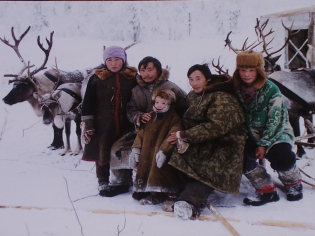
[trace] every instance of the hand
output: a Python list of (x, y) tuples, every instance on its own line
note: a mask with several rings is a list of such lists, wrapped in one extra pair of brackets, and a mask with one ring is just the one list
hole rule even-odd
[(156, 155), (156, 159), (157, 167), (160, 168), (162, 167), (166, 160), (166, 157), (164, 153), (160, 150)]
[(136, 168), (137, 164), (139, 161), (141, 149), (137, 148), (132, 148), (132, 150), (130, 154), (129, 155), (129, 166), (133, 168)]
[(146, 123), (151, 120), (151, 115), (153, 112), (152, 110), (151, 112), (142, 114), (141, 118), (141, 122), (144, 123)]
[(169, 134), (171, 135), (165, 140), (171, 144), (176, 144), (178, 140), (177, 135), (176, 137), (176, 132), (172, 132), (174, 133)]
[(265, 155), (266, 151), (266, 147), (264, 146), (259, 146), (256, 148), (255, 155), (258, 159), (263, 159)]

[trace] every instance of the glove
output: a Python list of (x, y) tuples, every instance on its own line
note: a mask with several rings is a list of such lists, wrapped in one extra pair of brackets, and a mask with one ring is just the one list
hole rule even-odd
[(157, 167), (160, 168), (162, 167), (166, 160), (166, 157), (164, 153), (160, 150), (156, 155), (156, 159)]
[(136, 168), (137, 164), (139, 161), (141, 149), (137, 148), (132, 148), (132, 150), (130, 154), (129, 155), (129, 166), (133, 168)]
[(90, 141), (91, 140), (91, 136), (87, 134), (86, 126), (85, 122), (81, 122), (80, 127), (82, 132), (81, 137), (81, 142), (84, 144), (88, 144)]

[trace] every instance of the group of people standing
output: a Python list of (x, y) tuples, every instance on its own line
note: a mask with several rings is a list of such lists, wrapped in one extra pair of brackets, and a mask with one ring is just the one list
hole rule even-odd
[(226, 193), (238, 194), (242, 175), (246, 176), (256, 190), (257, 196), (243, 199), (246, 205), (258, 206), (279, 200), (279, 196), (275, 185), (264, 167), (258, 163), (259, 159), (266, 158), (277, 173), (286, 190), (287, 200), (296, 201), (303, 197), (300, 173), (296, 165), (295, 154), (291, 151), (294, 141), (294, 135), (288, 119), (288, 113), (282, 99), (282, 95), (276, 85), (267, 80), (264, 70), (264, 60), (260, 52), (246, 51), (238, 54), (236, 60), (236, 69), (232, 77), (225, 75), (213, 75), (207, 64), (196, 64), (189, 68), (187, 75), (192, 90), (187, 94), (178, 86), (169, 80), (169, 70), (163, 69), (159, 60), (149, 56), (140, 61), (137, 69), (128, 65), (126, 52), (123, 48), (116, 46), (105, 48), (103, 55), (105, 65), (100, 68), (95, 69), (88, 83), (82, 106), (83, 141), (85, 144), (83, 160), (95, 162), (100, 196), (110, 197), (129, 192), (132, 185), (132, 197), (141, 204), (162, 204), (163, 211), (172, 211), (178, 217), (185, 219), (196, 219), (205, 205), (208, 197), (215, 190)]

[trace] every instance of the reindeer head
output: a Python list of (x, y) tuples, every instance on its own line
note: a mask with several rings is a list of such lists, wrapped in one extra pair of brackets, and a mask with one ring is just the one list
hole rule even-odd
[[(40, 36), (38, 36), (37, 41), (39, 47), (44, 51), (45, 55), (44, 63), (37, 69), (30, 71), (30, 68), (34, 67), (34, 65), (27, 64), (21, 55), (18, 48), (21, 41), (24, 37), (30, 30), (30, 25), (25, 32), (21, 35), (19, 39), (16, 38), (14, 32), (14, 27), (11, 28), (12, 37), (15, 43), (14, 45), (9, 43), (9, 41), (4, 38), (0, 38), (1, 41), (13, 49), (16, 53), (23, 65), (22, 68), (18, 74), (7, 74), (3, 77), (12, 77), (15, 79), (9, 80), (9, 84), (14, 82), (13, 89), (9, 93), (3, 100), (7, 104), (12, 105), (19, 102), (27, 101), (34, 100), (33, 94), (39, 94), (39, 88), (34, 79), (34, 75), (40, 71), (46, 69), (45, 66), (48, 60), (50, 51), (52, 47), (52, 43), (53, 31), (50, 35), (50, 42), (46, 37), (46, 41), (49, 47), (46, 50), (40, 42)], [(26, 71), (27, 69), (27, 74), (22, 74)]]

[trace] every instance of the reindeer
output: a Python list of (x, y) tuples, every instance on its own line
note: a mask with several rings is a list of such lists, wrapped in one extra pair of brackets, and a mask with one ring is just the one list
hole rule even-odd
[(78, 155), (82, 151), (81, 136), (81, 130), (80, 126), (81, 120), (81, 112), (78, 107), (82, 100), (81, 93), (81, 83), (66, 83), (61, 85), (54, 91), (43, 96), (43, 98), (41, 101), (41, 108), (43, 112), (43, 123), (47, 125), (53, 123), (61, 130), (65, 125), (66, 140), (65, 147), (59, 155), (63, 156), (67, 153), (71, 152), (70, 142), (71, 124), (71, 120), (74, 120), (76, 124), (77, 144), (76, 150), (72, 152), (72, 155)]
[[(17, 39), (14, 33), (14, 27), (11, 28), (11, 33), (15, 44), (10, 44), (8, 40), (0, 38), (1, 41), (13, 49), (16, 53), (23, 65), (22, 68), (18, 74), (7, 74), (3, 77), (12, 77), (15, 79), (9, 80), (9, 84), (13, 82), (13, 89), (2, 99), (6, 104), (11, 105), (21, 102), (28, 101), (33, 108), (36, 115), (38, 116), (42, 116), (42, 112), (40, 104), (40, 100), (43, 95), (54, 90), (61, 84), (73, 82), (82, 82), (83, 80), (89, 72), (88, 69), (84, 72), (79, 71), (67, 72), (53, 68), (44, 72), (44, 74), (36, 74), (45, 69), (53, 43), (53, 36), (54, 32), (51, 32), (49, 41), (46, 37), (46, 41), (49, 48), (45, 49), (40, 41), (40, 35), (37, 39), (37, 43), (40, 48), (45, 54), (45, 58), (43, 64), (37, 69), (30, 72), (30, 68), (34, 67), (26, 63), (19, 51), (19, 45), (22, 40), (29, 31), (30, 29), (30, 25), (23, 34)], [(53, 123), (54, 134), (54, 138), (49, 148), (54, 149), (64, 148), (64, 145), (62, 135), (63, 128), (61, 129), (54, 124)], [(28, 70), (27, 74), (23, 73)]]
[[(266, 34), (263, 32), (268, 23), (267, 19), (261, 26), (258, 18), (255, 28), (256, 33), (259, 38), (260, 42), (251, 44), (252, 45), (247, 46), (247, 38), (245, 41), (241, 50), (234, 48), (231, 44), (231, 40), (229, 39), (230, 31), (225, 40), (226, 44), (230, 49), (236, 53), (240, 51), (252, 50), (259, 45), (262, 44), (262, 50), (261, 52), (266, 54), (265, 59), (265, 70), (268, 78), (277, 85), (284, 96), (284, 101), (288, 109), (290, 125), (291, 123), (295, 136), (300, 136), (300, 131), (299, 118), (302, 117), (311, 121), (315, 110), (315, 95), (314, 91), (315, 87), (314, 74), (312, 77), (311, 73), (304, 70), (290, 71), (292, 72), (279, 71), (281, 70), (280, 66), (275, 63), (282, 56), (273, 57), (271, 56), (281, 51), (288, 43), (293, 36), (299, 32), (292, 33), (293, 21), (290, 28), (286, 27), (282, 22), (283, 27), (287, 30), (288, 36), (283, 45), (283, 46), (273, 52), (268, 51), (272, 48), (268, 48), (273, 39), (273, 37), (268, 43), (265, 38), (273, 33), (272, 29)], [(297, 152), (296, 154), (298, 159), (306, 157), (306, 153), (304, 149), (301, 145), (297, 145)], [(305, 125), (308, 129), (308, 133), (313, 128), (308, 125), (311, 122), (305, 122)]]

